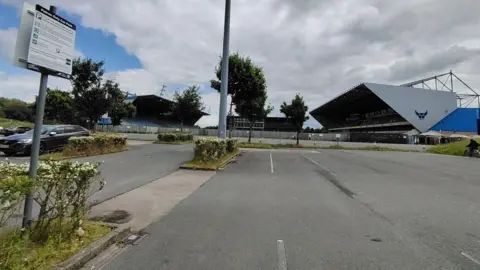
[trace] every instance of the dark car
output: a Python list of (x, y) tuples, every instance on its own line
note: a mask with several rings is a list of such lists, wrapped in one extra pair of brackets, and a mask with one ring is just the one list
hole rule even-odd
[(6, 136), (8, 136), (16, 134), (22, 134), (26, 132), (31, 130), (31, 128), (29, 127), (11, 127), (7, 128), (0, 130), (0, 134)]
[[(80, 126), (74, 125), (43, 125), (41, 132), (40, 154), (50, 151), (61, 149), (67, 144), (70, 137), (79, 136), (89, 136), (88, 130)], [(22, 134), (16, 134), (0, 139), (0, 151), (7, 155), (24, 154), (28, 154), (30, 153), (33, 135), (33, 129)]]

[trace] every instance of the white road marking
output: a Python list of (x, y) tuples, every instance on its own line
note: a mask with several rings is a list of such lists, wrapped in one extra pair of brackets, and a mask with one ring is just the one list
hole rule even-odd
[(284, 241), (282, 240), (277, 240), (277, 245), (278, 263), (278, 269), (281, 270), (287, 270), (286, 252), (285, 251)]
[(270, 157), (271, 171), (272, 175), (274, 172), (273, 161), (272, 157), (272, 153), (270, 151)]
[(310, 161), (319, 167), (331, 174), (335, 176), (337, 176), (336, 174), (327, 168), (321, 165), (315, 161), (308, 157), (302, 154), (302, 156)]
[(461, 256), (462, 255), (478, 265), (480, 265), (480, 261), (475, 258), (469, 254), (465, 252), (461, 252)]

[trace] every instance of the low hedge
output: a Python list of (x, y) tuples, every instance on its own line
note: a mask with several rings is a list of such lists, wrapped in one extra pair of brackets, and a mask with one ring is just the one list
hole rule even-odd
[(200, 139), (195, 140), (194, 153), (194, 160), (205, 162), (210, 162), (218, 160), (225, 156), (228, 153), (234, 152), (238, 147), (238, 141), (231, 139), (222, 139), (211, 137), (198, 138)]
[(231, 139), (227, 139), (226, 141), (227, 145), (227, 152), (234, 152), (237, 148), (238, 150), (238, 140)]
[(88, 152), (103, 153), (108, 152), (111, 150), (122, 150), (126, 147), (127, 137), (122, 135), (114, 134), (96, 134), (86, 137), (71, 137), (68, 142), (64, 150), (64, 153), (79, 153)]
[(193, 141), (193, 137), (194, 138), (193, 134), (185, 133), (159, 133), (157, 137), (159, 142), (180, 142)]

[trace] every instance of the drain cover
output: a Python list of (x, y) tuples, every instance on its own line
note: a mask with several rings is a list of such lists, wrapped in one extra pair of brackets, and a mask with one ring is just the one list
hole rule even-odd
[(127, 222), (131, 220), (131, 214), (124, 210), (116, 210), (100, 215), (102, 216), (98, 216), (90, 218), (90, 220), (95, 221), (99, 221), (108, 223), (121, 224), (127, 223)]

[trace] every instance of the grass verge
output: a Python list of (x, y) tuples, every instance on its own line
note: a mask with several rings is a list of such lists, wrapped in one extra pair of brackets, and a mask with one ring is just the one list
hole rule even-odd
[(216, 161), (212, 162), (207, 162), (207, 163), (199, 161), (194, 159), (182, 165), (180, 168), (184, 169), (201, 170), (211, 170), (215, 171), (221, 169), (225, 166), (236, 156), (240, 153), (240, 149), (235, 150), (235, 151), (228, 153), (222, 158)]
[(67, 151), (57, 152), (43, 155), (39, 158), (42, 160), (63, 160), (67, 159), (85, 157), (101, 155), (114, 153), (126, 151), (128, 150), (125, 145), (120, 147), (110, 147), (94, 149), (90, 149), (87, 151)]
[[(459, 156), (463, 156), (466, 149), (466, 147), (469, 143), (468, 139), (464, 140), (458, 141), (452, 143), (440, 145), (433, 146), (428, 149), (427, 152), (437, 154), (450, 155)], [(480, 143), (480, 139), (476, 139), (476, 141)]]
[(191, 141), (175, 141), (173, 142), (159, 141), (158, 140), (153, 143), (157, 144), (161, 144), (176, 145), (192, 144), (195, 142)]
[(43, 244), (37, 243), (30, 241), (28, 237), (22, 237), (18, 230), (12, 231), (5, 231), (0, 234), (0, 269), (10, 269), (14, 270), (21, 269), (53, 269), (55, 264), (61, 263), (75, 254), (81, 249), (89, 245), (109, 233), (111, 228), (100, 223), (90, 222), (86, 222), (83, 226), (85, 233), (83, 237), (74, 236), (71, 240), (65, 241), (51, 237)]
[(325, 149), (348, 150), (353, 150), (376, 151), (385, 151), (408, 152), (420, 152), (415, 150), (402, 149), (383, 147), (376, 146), (354, 147), (348, 147), (340, 145), (320, 146), (305, 145), (287, 144), (276, 144), (254, 143), (250, 143), (240, 142), (239, 145), (240, 148), (244, 148), (267, 149), (289, 149), (293, 148), (300, 149)]
[(0, 118), (0, 127), (6, 128), (10, 127), (19, 126), (25, 127), (29, 127), (33, 128), (33, 126), (34, 124), (30, 122), (20, 121), (9, 119), (4, 118)]

